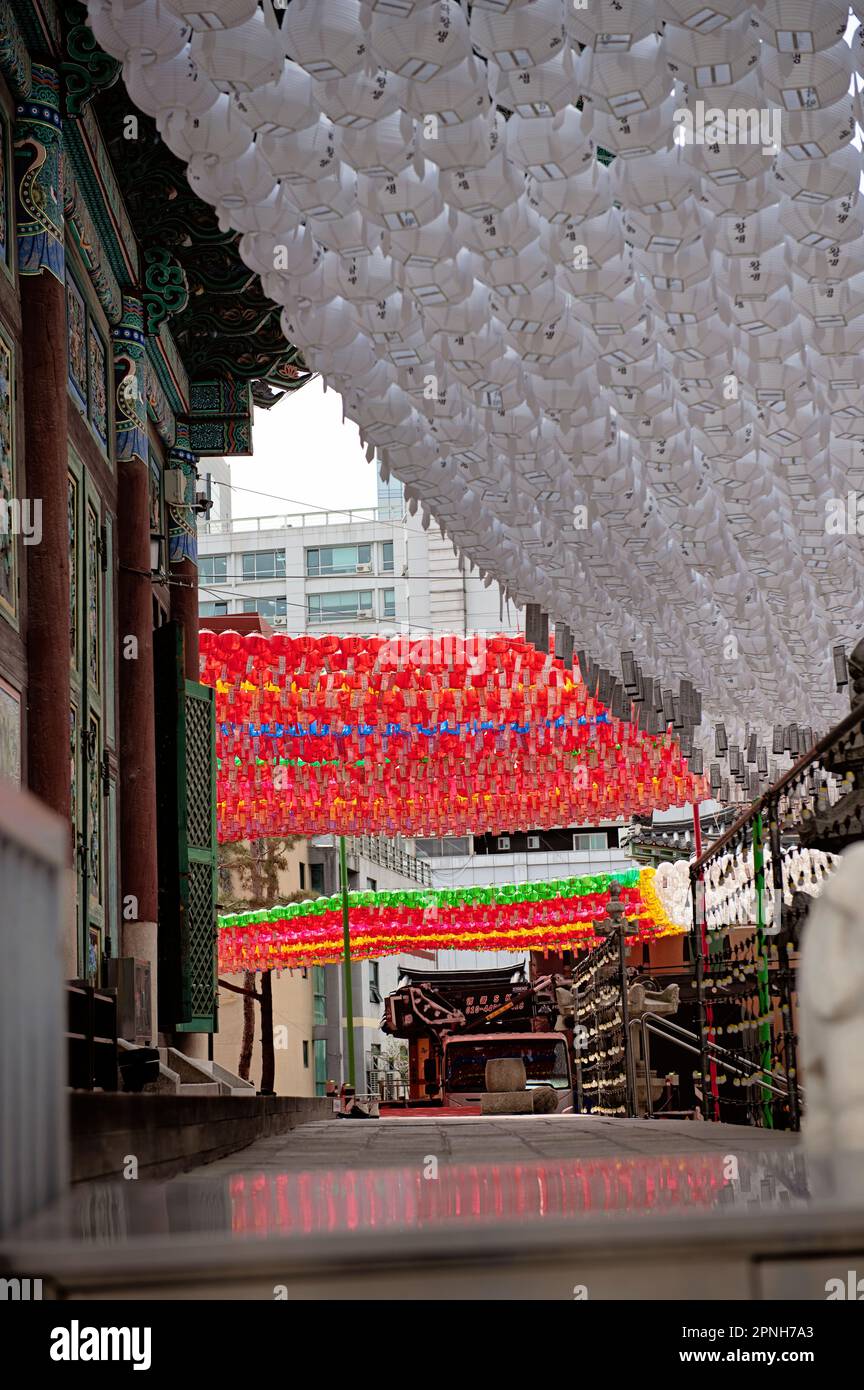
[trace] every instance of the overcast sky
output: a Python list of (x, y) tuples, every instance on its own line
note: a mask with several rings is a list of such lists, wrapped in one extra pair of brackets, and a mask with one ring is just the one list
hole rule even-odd
[(325, 392), (318, 377), (295, 393), (287, 395), (270, 410), (255, 409), (253, 432), (253, 456), (232, 458), (233, 516), (262, 516), (307, 510), (373, 507), (376, 503), (376, 473), (373, 463), (367, 463), (356, 426), (350, 420), (342, 421), (342, 399), (333, 389)]

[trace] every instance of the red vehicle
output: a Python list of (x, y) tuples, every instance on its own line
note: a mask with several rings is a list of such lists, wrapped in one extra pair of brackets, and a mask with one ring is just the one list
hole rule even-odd
[(485, 1064), (492, 1058), (523, 1057), (529, 1089), (550, 1085), (559, 1096), (559, 1111), (572, 1108), (572, 1066), (570, 1036), (558, 1014), (555, 985), (565, 983), (559, 976), (528, 982), (521, 967), (476, 972), (464, 971), (423, 973), (405, 970), (400, 987), (386, 998), (382, 1030), (407, 1041), (409, 1061), (408, 1107), (446, 1108), (454, 1113), (480, 1113), (480, 1098), (485, 1089)]
[(522, 1032), (458, 1036), (444, 1039), (441, 1073), (441, 1105), (455, 1112), (480, 1113), (481, 1097), (485, 1090), (485, 1065), (491, 1059), (520, 1057), (525, 1065), (527, 1090), (551, 1086), (556, 1092), (559, 1112), (573, 1110), (573, 1083), (569, 1044), (566, 1035), (560, 1032), (532, 1033)]

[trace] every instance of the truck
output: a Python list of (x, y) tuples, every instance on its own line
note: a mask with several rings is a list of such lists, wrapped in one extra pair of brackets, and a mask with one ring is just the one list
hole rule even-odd
[(552, 1087), (561, 1112), (573, 1106), (572, 1027), (560, 1001), (567, 998), (566, 981), (558, 975), (527, 981), (521, 967), (479, 971), (403, 972), (398, 988), (386, 997), (382, 1030), (408, 1042), (408, 1085), (405, 1103), (392, 1109), (432, 1108), (458, 1114), (480, 1113), (481, 1096), (485, 1090), (485, 1062), (497, 1058), (519, 1057), (524, 1061), (528, 1088)]

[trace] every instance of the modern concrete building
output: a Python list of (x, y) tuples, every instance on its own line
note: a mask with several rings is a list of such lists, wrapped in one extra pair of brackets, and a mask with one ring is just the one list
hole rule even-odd
[(230, 498), (228, 465), (222, 459), (212, 473), (214, 505), (208, 518), (199, 523), (199, 590), (201, 618), (257, 613), (277, 630), (292, 633), (314, 632), (375, 633), (379, 632), (446, 633), (518, 632), (521, 628), (520, 612), (503, 604), (497, 585), (485, 588), (478, 573), (460, 565), (449, 542), (432, 526), (428, 531), (398, 503), (393, 484), (379, 484), (379, 505), (374, 508), (233, 518), (223, 499)]

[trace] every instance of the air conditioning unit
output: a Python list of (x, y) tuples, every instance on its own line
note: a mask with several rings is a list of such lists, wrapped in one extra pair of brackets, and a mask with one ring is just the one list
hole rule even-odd
[(358, 563), (356, 567), (356, 574), (363, 574), (372, 573), (372, 562), (365, 562), (363, 563)]
[(527, 848), (530, 850), (540, 850), (540, 835), (528, 835), (527, 840)]
[(508, 851), (510, 848), (510, 836), (499, 836), (497, 840), (497, 849), (500, 851)]
[(363, 609), (359, 609), (357, 613), (357, 619), (371, 619), (375, 616), (373, 608), (365, 608)]

